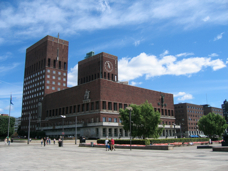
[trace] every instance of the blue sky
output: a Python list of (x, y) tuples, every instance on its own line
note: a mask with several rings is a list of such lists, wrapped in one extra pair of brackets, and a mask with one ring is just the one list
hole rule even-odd
[(0, 7), (0, 113), (9, 114), (9, 105), (10, 93), (12, 93), (14, 105), (12, 107), (11, 116), (19, 117), (21, 114), (21, 110), (23, 87), (23, 82), (26, 48), (30, 46), (47, 35), (57, 36), (59, 32), (61, 38), (69, 41), (68, 87), (77, 85), (77, 63), (85, 57), (86, 53), (92, 50), (96, 53), (105, 52), (118, 56), (119, 62), (119, 77), (120, 81), (129, 81), (129, 84), (153, 90), (170, 93), (174, 94), (174, 102), (177, 103), (209, 104), (215, 107), (220, 107), (224, 100), (228, 98), (228, 78), (227, 74), (228, 56), (228, 0), (209, 0), (205, 1), (201, 0), (158, 0), (144, 0), (146, 1), (123, 0), (119, 2), (112, 0), (80, 0), (76, 1), (72, 0), (45, 0), (27, 1), (21, 0), (16, 1), (0, 0)]

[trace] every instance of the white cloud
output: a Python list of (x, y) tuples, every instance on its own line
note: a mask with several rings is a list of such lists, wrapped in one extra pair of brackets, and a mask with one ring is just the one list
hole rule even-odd
[(14, 63), (9, 66), (0, 66), (0, 75), (1, 73), (5, 74), (9, 71), (15, 68), (19, 65), (21, 64), (18, 63)]
[(11, 52), (7, 52), (7, 53), (1, 56), (0, 57), (0, 61), (3, 61), (12, 56), (12, 53)]
[(207, 56), (213, 57), (216, 57), (220, 55), (217, 55), (219, 54), (213, 53)]
[(0, 113), (3, 114), (2, 112), (4, 111), (4, 110), (0, 108)]
[(119, 72), (119, 80), (122, 81), (127, 81), (136, 79), (145, 75), (147, 80), (151, 77), (153, 77), (165, 75), (188, 75), (193, 74), (201, 71), (203, 68), (210, 67), (215, 71), (222, 68), (227, 67), (221, 59), (211, 60), (211, 58), (205, 57), (196, 57), (186, 58), (179, 60), (174, 56), (170, 55), (161, 57), (159, 58), (153, 55), (147, 55), (146, 53), (142, 53), (137, 56), (132, 58), (124, 58), (120, 59), (118, 64)]
[(140, 40), (138, 40), (134, 42), (134, 45), (137, 46), (140, 44)]
[(211, 18), (208, 16), (204, 18), (203, 21), (205, 22), (209, 20)]
[[(94, 0), (87, 1), (81, 0), (76, 1), (72, 0), (57, 1), (51, 0), (40, 0), (38, 1), (34, 0), (19, 1), (16, 3), (1, 2), (1, 11), (0, 26), (1, 30), (0, 37), (0, 43), (10, 35), (5, 33), (12, 33), (11, 37), (18, 39), (18, 37), (22, 38), (26, 38), (24, 35), (35, 37), (47, 34), (57, 34), (58, 32), (62, 32), (67, 35), (72, 34), (76, 34), (82, 30), (91, 30), (104, 29), (116, 27), (129, 26), (148, 23), (149, 25), (153, 25), (157, 23), (163, 23), (167, 27), (171, 25), (182, 26), (184, 29), (200, 27), (208, 23), (218, 25), (223, 25), (228, 22), (228, 12), (226, 7), (227, 1), (208, 1), (176, 0), (168, 1), (164, 0), (156, 1), (112, 1), (102, 0), (98, 1)], [(203, 19), (204, 22), (199, 22)]]
[(78, 75), (78, 64), (76, 65), (72, 68), (71, 68), (69, 73), (68, 71), (68, 80), (67, 85), (71, 87), (72, 86), (76, 86), (77, 85)]
[(161, 54), (159, 55), (162, 57), (166, 55), (170, 53), (168, 52), (170, 51), (166, 50)]
[(137, 85), (141, 85), (143, 83), (141, 82), (136, 82), (132, 81), (131, 84), (131, 85), (136, 86)]
[(178, 57), (180, 57), (185, 56), (183, 57), (194, 55), (194, 53), (188, 53), (184, 52), (186, 53), (182, 53), (175, 55)]
[(174, 94), (174, 97), (178, 97), (177, 100), (180, 101), (188, 100), (193, 99), (193, 96), (191, 94), (183, 92), (178, 92), (180, 93)]
[(214, 41), (221, 39), (222, 39), (222, 35), (225, 33), (223, 32), (221, 33), (214, 38)]
[(227, 57), (226, 64), (228, 64), (228, 59)]

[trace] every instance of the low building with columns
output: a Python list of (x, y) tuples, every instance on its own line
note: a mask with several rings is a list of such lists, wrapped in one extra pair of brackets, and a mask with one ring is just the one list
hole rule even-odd
[(170, 137), (174, 137), (176, 130), (180, 128), (179, 125), (175, 125), (175, 116), (173, 100), (173, 94), (150, 90), (130, 85), (126, 82), (118, 82), (118, 60), (117, 56), (109, 54), (103, 52), (96, 55), (92, 52), (87, 54), (86, 58), (78, 63), (78, 85), (73, 87), (58, 91), (45, 95), (42, 101), (38, 105), (38, 123), (36, 129), (45, 131), (47, 135), (56, 137), (63, 134), (66, 136), (74, 136), (77, 130), (77, 136), (85, 136), (88, 138), (103, 138), (107, 137), (120, 138), (129, 138), (129, 132), (125, 131), (121, 122), (119, 112), (119, 108), (125, 108), (131, 104), (135, 104), (139, 105), (147, 101), (152, 104), (155, 110), (160, 112), (162, 121), (158, 127), (163, 127), (164, 123), (164, 130), (160, 138)]

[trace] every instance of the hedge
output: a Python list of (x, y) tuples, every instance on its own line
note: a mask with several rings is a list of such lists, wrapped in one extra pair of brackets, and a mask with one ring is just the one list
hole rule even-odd
[[(166, 143), (183, 142), (196, 142), (209, 141), (209, 138), (179, 138), (175, 139), (134, 139), (132, 140), (132, 144), (143, 145), (147, 145), (159, 143)], [(130, 140), (128, 139), (115, 139), (115, 144), (130, 144)], [(104, 144), (105, 140), (106, 139), (98, 139), (97, 142), (99, 144)]]

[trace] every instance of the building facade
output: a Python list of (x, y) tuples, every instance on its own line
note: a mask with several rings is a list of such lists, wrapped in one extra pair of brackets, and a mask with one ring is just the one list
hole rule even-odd
[(182, 129), (178, 130), (177, 129), (177, 133), (178, 137), (194, 137), (198, 136), (203, 135), (203, 132), (199, 130), (198, 126), (198, 122), (199, 120), (204, 114), (203, 106), (201, 105), (192, 104), (188, 103), (180, 103), (174, 105), (175, 110), (176, 124), (180, 125)]
[(26, 131), (28, 130), (29, 114), (31, 117), (31, 128), (30, 126), (31, 131), (35, 131), (37, 126), (37, 121), (42, 116), (38, 116), (38, 108), (39, 102), (41, 103), (45, 95), (58, 91), (62, 90), (67, 88), (67, 73), (68, 51), (68, 41), (57, 38), (51, 36), (47, 36), (42, 39), (33, 45), (26, 49), (26, 54), (24, 75), (23, 92), (22, 110), (21, 121), (21, 129)]
[(210, 113), (214, 113), (219, 115), (222, 116), (223, 116), (223, 110), (220, 108), (212, 107), (209, 105), (203, 105), (204, 111), (204, 115), (206, 115)]
[(228, 101), (225, 99), (222, 105), (221, 104), (223, 112), (223, 116), (224, 116), (228, 124)]
[(165, 128), (160, 138), (173, 137), (176, 135), (176, 129), (180, 129), (180, 125), (175, 125), (175, 117), (173, 101), (173, 94), (165, 93), (141, 88), (129, 85), (125, 82), (118, 82), (118, 57), (104, 52), (94, 55), (94, 52), (89, 52), (84, 60), (78, 62), (78, 86), (66, 88), (67, 80), (68, 46), (67, 41), (49, 36), (46, 37), (34, 44), (26, 50), (26, 60), (24, 81), (22, 115), (21, 124), (24, 131), (28, 130), (29, 115), (31, 115), (31, 131), (45, 131), (48, 136), (56, 137), (64, 134), (66, 136), (74, 136), (77, 130), (77, 136), (85, 136), (89, 138), (104, 138), (108, 136), (115, 138), (129, 138), (129, 132), (123, 130), (123, 126), (119, 117), (119, 108), (125, 108), (131, 104), (135, 104), (139, 105), (147, 101), (152, 104), (155, 110), (160, 112), (162, 121), (159, 126)]

